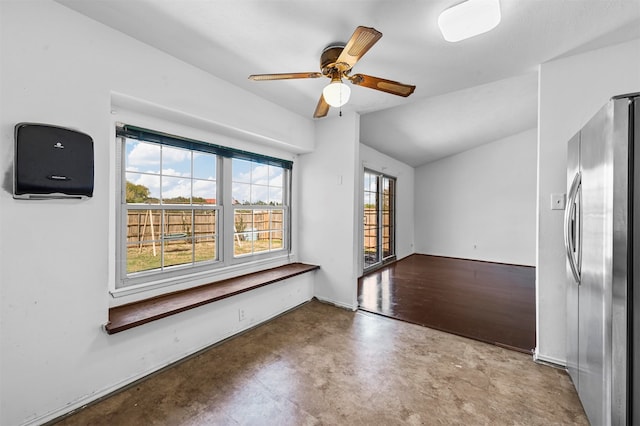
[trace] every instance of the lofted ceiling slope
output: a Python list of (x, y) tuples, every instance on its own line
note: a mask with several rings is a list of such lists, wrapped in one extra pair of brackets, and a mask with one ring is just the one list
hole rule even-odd
[[(319, 71), (319, 58), (324, 47), (335, 41), (347, 41), (358, 25), (374, 27), (383, 33), (382, 38), (356, 65), (352, 71), (417, 85), (416, 92), (407, 99), (353, 85), (351, 100), (342, 110), (361, 113), (361, 142), (414, 167), (534, 127), (537, 120), (537, 68), (539, 64), (559, 57), (640, 37), (640, 0), (501, 0), (502, 23), (491, 32), (457, 43), (445, 42), (437, 29), (438, 14), (461, 0), (267, 0), (55, 0), (66, 6), (305, 117), (311, 118), (322, 89), (328, 82), (325, 78), (298, 80), (255, 82), (247, 79), (249, 74)], [(336, 116), (338, 111), (332, 107), (328, 116)]]

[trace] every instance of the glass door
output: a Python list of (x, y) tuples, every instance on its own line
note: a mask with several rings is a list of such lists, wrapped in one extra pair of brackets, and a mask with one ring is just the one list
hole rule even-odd
[(364, 239), (363, 243), (364, 271), (372, 269), (388, 261), (395, 259), (395, 194), (396, 182), (395, 178), (370, 170), (364, 170), (363, 231)]

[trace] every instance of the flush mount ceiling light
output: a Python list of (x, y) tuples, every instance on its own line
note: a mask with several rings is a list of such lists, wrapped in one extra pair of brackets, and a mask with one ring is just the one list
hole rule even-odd
[(342, 83), (341, 78), (334, 78), (329, 85), (326, 86), (323, 90), (323, 95), (324, 99), (330, 106), (335, 107), (340, 107), (344, 105), (348, 102), (350, 95), (350, 88), (346, 84)]
[(443, 35), (444, 39), (450, 42), (457, 42), (489, 31), (497, 26), (501, 20), (500, 5), (499, 0), (467, 0), (443, 11), (438, 18), (438, 25)]

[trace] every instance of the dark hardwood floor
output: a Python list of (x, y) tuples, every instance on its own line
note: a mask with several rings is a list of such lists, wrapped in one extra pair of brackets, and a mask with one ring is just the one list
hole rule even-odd
[(535, 346), (535, 267), (521, 266), (434, 256), (414, 254), (362, 277), (358, 284), (358, 300), (360, 309), (524, 352), (530, 353)]

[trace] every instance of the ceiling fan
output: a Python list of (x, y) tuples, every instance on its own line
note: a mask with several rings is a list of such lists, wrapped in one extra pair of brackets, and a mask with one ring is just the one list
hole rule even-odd
[(339, 107), (347, 103), (350, 93), (350, 89), (346, 84), (342, 83), (342, 79), (347, 79), (353, 84), (396, 95), (406, 97), (414, 92), (416, 86), (362, 74), (350, 75), (352, 68), (377, 41), (382, 37), (382, 33), (373, 28), (358, 26), (347, 43), (334, 43), (326, 47), (321, 54), (320, 62), (321, 72), (309, 72), (249, 75), (249, 79), (256, 81), (297, 79), (327, 77), (331, 79), (331, 83), (325, 87), (314, 112), (314, 118), (320, 118), (326, 116), (329, 110), (330, 106)]

